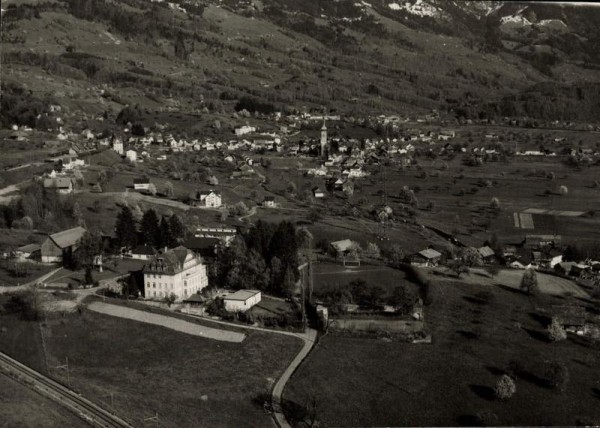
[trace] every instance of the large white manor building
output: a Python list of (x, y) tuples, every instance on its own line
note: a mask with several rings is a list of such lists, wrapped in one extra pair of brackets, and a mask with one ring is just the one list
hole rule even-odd
[(145, 297), (149, 299), (161, 299), (174, 294), (178, 300), (184, 299), (200, 291), (208, 285), (208, 280), (206, 267), (201, 258), (185, 247), (180, 246), (155, 256), (145, 265), (143, 270), (144, 278), (144, 287)]

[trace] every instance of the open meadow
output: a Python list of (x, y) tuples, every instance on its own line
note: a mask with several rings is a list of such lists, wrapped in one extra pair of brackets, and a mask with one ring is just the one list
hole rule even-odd
[(58, 428), (69, 427), (76, 428), (89, 426), (88, 424), (72, 413), (58, 404), (30, 389), (7, 375), (0, 373), (0, 427), (7, 427)]
[[(572, 335), (563, 342), (549, 343), (544, 329), (549, 320), (536, 309), (566, 302), (565, 298), (543, 295), (530, 299), (519, 291), (498, 287), (485, 287), (461, 281), (437, 283), (432, 304), (426, 308), (425, 320), (433, 338), (432, 344), (411, 344), (373, 338), (357, 338), (327, 334), (292, 378), (284, 393), (286, 414), (294, 426), (301, 426), (297, 421), (307, 414), (316, 414), (316, 419), (328, 426), (402, 426), (505, 425), (597, 425), (600, 421), (600, 349), (598, 345)], [(516, 373), (516, 394), (507, 401), (494, 398), (494, 386), (502, 373)], [(563, 389), (550, 386), (547, 370), (549, 360), (563, 365), (568, 372), (568, 379)], [(591, 315), (599, 315), (597, 310), (587, 309)]]
[[(136, 426), (144, 426), (144, 419), (159, 414), (159, 424), (165, 426), (188, 426), (211, 427), (246, 426), (261, 427), (271, 424), (270, 415), (263, 410), (263, 403), (275, 381), (300, 348), (301, 342), (297, 339), (277, 334), (250, 331), (242, 343), (228, 343), (192, 336), (162, 327), (121, 319), (86, 310), (80, 314), (74, 313), (58, 318), (50, 317), (41, 328), (37, 322), (23, 320), (16, 314), (1, 314), (0, 319), (7, 330), (0, 334), (0, 350), (70, 386), (95, 402), (114, 411)], [(69, 378), (65, 370), (57, 367), (65, 364), (67, 357), (69, 362)], [(40, 333), (44, 335), (46, 356), (44, 360)]]

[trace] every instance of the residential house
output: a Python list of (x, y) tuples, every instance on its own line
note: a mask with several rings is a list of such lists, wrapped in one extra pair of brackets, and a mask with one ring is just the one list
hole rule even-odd
[(239, 136), (247, 134), (254, 132), (256, 132), (256, 129), (257, 128), (246, 125), (234, 129), (236, 136)]
[(135, 190), (142, 191), (148, 191), (150, 188), (150, 179), (148, 178), (138, 178), (133, 180), (134, 188)]
[(115, 138), (112, 143), (112, 149), (117, 153), (122, 156), (124, 153), (124, 147), (123, 142), (121, 139), (117, 138)]
[(40, 249), (41, 253), (41, 261), (44, 263), (54, 263), (58, 262), (62, 263), (65, 258), (71, 256), (78, 246), (78, 243), (82, 236), (86, 233), (86, 229), (82, 227), (76, 227), (71, 229), (65, 230), (48, 236), (47, 238), (42, 244)]
[(558, 247), (562, 244), (562, 239), (561, 235), (526, 235), (523, 245), (526, 249), (542, 249), (548, 247)]
[(358, 243), (349, 239), (345, 239), (343, 240), (335, 241), (330, 243), (330, 247), (332, 252), (335, 256), (337, 260), (341, 261), (344, 265), (351, 264), (360, 266), (360, 259), (358, 254), (356, 250), (359, 246)]
[(222, 205), (222, 197), (220, 193), (213, 190), (206, 191), (198, 191), (190, 195), (191, 204), (194, 206), (200, 206), (204, 207), (217, 208)]
[(415, 266), (426, 267), (437, 266), (440, 261), (442, 254), (435, 250), (430, 248), (426, 249), (418, 252), (410, 256), (410, 261), (411, 265)]
[(325, 193), (318, 187), (314, 187), (312, 190), (313, 196), (316, 198), (320, 199), (325, 197)]
[(126, 158), (131, 162), (136, 162), (137, 160), (137, 152), (134, 150), (127, 150), (126, 153)]
[(275, 199), (273, 196), (265, 196), (263, 200), (262, 205), (264, 207), (272, 208), (276, 206)]
[(223, 298), (225, 310), (232, 312), (244, 312), (248, 310), (261, 301), (261, 292), (258, 290), (239, 290), (235, 292), (228, 295)]
[(482, 258), (482, 260), (486, 263), (492, 262), (495, 256), (495, 252), (488, 246), (484, 246), (477, 249), (478, 252)]
[(45, 178), (43, 181), (43, 185), (45, 189), (54, 190), (60, 194), (69, 194), (73, 192), (73, 183), (71, 178), (63, 177), (56, 178)]
[(206, 267), (201, 257), (197, 256), (194, 252), (187, 248), (180, 246), (153, 257), (143, 268), (144, 284), (144, 294), (146, 298), (153, 299), (162, 299), (174, 294), (177, 300), (182, 300), (197, 293), (208, 285), (208, 279)]

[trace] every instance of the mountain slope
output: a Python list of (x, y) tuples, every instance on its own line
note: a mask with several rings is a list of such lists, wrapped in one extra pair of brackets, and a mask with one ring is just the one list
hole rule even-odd
[[(262, 0), (256, 1), (227, 0), (203, 3), (191, 1), (170, 3), (141, 0), (68, 0), (30, 1), (5, 6), (2, 35), (3, 82), (3, 124), (7, 126), (19, 116), (11, 101), (24, 88), (41, 104), (59, 103), (76, 117), (94, 117), (101, 114), (114, 115), (127, 104), (138, 104), (150, 110), (194, 112), (217, 118), (222, 112), (231, 112), (239, 99), (248, 95), (280, 109), (327, 108), (354, 115), (387, 112), (410, 114), (438, 109), (456, 114), (458, 106), (473, 117), (500, 113), (489, 104), (511, 102), (540, 82), (572, 87), (573, 100), (577, 100), (577, 88), (599, 80), (596, 67), (598, 51), (592, 49), (599, 26), (587, 36), (579, 34), (600, 21), (595, 7), (592, 14), (579, 8), (535, 5), (425, 0), (407, 2), (371, 1)], [(589, 120), (589, 114), (578, 117), (577, 109), (556, 109), (559, 118)], [(520, 111), (506, 107), (505, 112)]]

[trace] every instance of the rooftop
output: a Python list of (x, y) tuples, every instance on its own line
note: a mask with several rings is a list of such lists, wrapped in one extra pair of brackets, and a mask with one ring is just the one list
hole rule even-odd
[(437, 251), (429, 248), (424, 250), (423, 250), (418, 253), (420, 255), (427, 259), (431, 259), (436, 258), (442, 256), (440, 255), (442, 254)]
[(260, 293), (260, 291), (258, 290), (239, 290), (235, 292), (224, 297), (225, 300), (244, 301), (245, 301), (254, 296)]
[(74, 228), (66, 230), (53, 234), (49, 236), (56, 245), (61, 248), (66, 248), (75, 244), (76, 244), (87, 231), (85, 228), (79, 226)]

